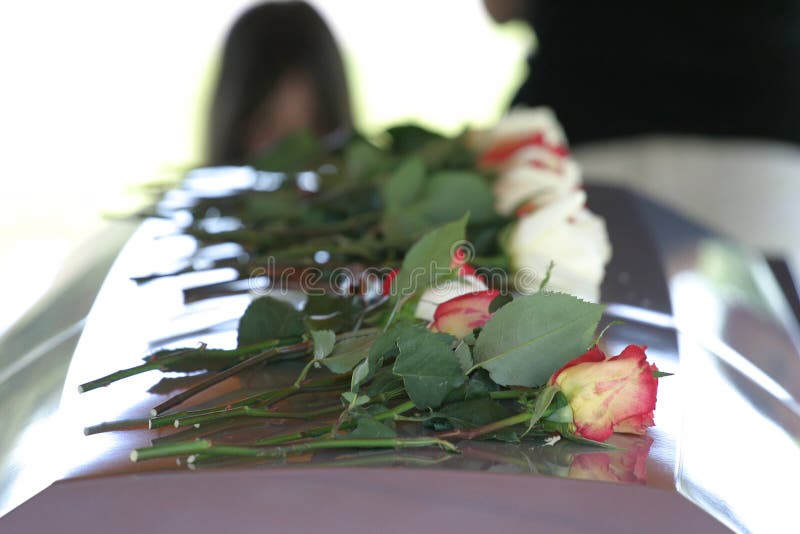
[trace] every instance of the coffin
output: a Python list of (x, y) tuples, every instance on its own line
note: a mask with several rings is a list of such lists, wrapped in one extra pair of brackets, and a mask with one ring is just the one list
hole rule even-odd
[[(256, 185), (235, 169), (196, 174), (160, 205), (167, 217), (146, 219), (119, 254), (95, 302), (70, 367), (58, 417), (59, 426), (30, 456), (58, 481), (1, 519), (2, 532), (202, 532), (307, 531), (312, 529), (372, 531), (538, 529), (550, 532), (646, 532), (784, 531), (794, 522), (794, 487), (800, 472), (800, 336), (796, 317), (763, 257), (715, 235), (634, 193), (614, 187), (588, 187), (591, 209), (605, 217), (615, 253), (602, 288), (607, 320), (622, 320), (604, 338), (610, 354), (630, 343), (645, 345), (659, 369), (675, 374), (661, 381), (655, 424), (644, 437), (615, 436), (611, 441), (619, 450), (600, 451), (562, 441), (550, 446), (485, 442), (462, 443), (460, 456), (439, 452), (333, 452), (279, 462), (217, 467), (193, 472), (171, 460), (131, 463), (128, 452), (174, 434), (174, 429), (121, 431), (85, 436), (84, 427), (105, 421), (148, 416), (149, 409), (164, 399), (169, 389), (157, 373), (149, 373), (79, 396), (76, 386), (93, 378), (138, 363), (141, 356), (159, 348), (206, 343), (214, 348), (235, 346), (237, 321), (252, 297), (257, 280), (241, 280), (229, 269), (208, 267), (235, 260), (242, 251), (231, 244), (198, 249), (195, 240), (180, 233), (181, 207), (204, 197), (221, 196)], [(229, 380), (196, 400), (200, 403), (274, 379), (286, 371), (276, 368), (271, 375)], [(133, 279), (182, 269), (188, 273), (137, 283)], [(302, 297), (289, 292), (283, 297), (296, 301)]]

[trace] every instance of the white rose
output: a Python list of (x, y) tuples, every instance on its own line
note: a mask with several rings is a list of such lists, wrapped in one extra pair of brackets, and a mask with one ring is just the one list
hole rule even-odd
[[(521, 164), (512, 166), (502, 173), (495, 182), (493, 188), (496, 211), (503, 215), (510, 215), (526, 201), (532, 201), (536, 207), (541, 207), (576, 190), (581, 184), (581, 176), (580, 169), (576, 162), (568, 158), (562, 158), (558, 168), (536, 165), (531, 162), (538, 160), (525, 161)], [(529, 148), (519, 150), (519, 156), (515, 155), (515, 159), (525, 158)]]
[(567, 142), (565, 134), (554, 113), (550, 108), (542, 106), (531, 108), (519, 107), (511, 110), (499, 120), (495, 126), (484, 134), (480, 140), (484, 149), (496, 144), (521, 138), (538, 133), (542, 133), (547, 144), (554, 146), (566, 146)]
[(515, 272), (514, 281), (516, 289), (522, 292), (535, 292), (551, 261), (555, 266), (545, 289), (569, 293), (589, 301), (598, 302), (600, 285), (603, 279), (605, 265), (611, 257), (611, 249), (603, 219), (595, 215), (585, 208), (586, 194), (582, 191), (576, 191), (519, 219), (512, 228), (507, 244), (512, 268)]
[(561, 158), (567, 155), (567, 141), (563, 130), (550, 109), (545, 107), (535, 108), (515, 108), (506, 115), (491, 129), (472, 133), (472, 142), (476, 150), (481, 153), (481, 165), (503, 168), (514, 163), (513, 158), (521, 148), (536, 148), (540, 152), (536, 159), (552, 165), (555, 159)]
[(415, 317), (429, 321), (433, 320), (435, 310), (438, 305), (444, 302), (461, 295), (473, 292), (489, 289), (481, 279), (471, 275), (466, 275), (454, 280), (449, 280), (429, 289), (424, 292), (417, 305), (415, 312)]

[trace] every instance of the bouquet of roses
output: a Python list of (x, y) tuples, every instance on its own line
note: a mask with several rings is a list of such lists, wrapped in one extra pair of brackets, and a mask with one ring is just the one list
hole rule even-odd
[[(358, 138), (340, 153), (321, 156), (318, 147), (283, 147), (259, 163), (260, 167), (293, 175), (336, 167), (328, 185), (278, 189), (265, 194), (246, 191), (214, 202), (237, 214), (241, 228), (214, 233), (204, 228), (199, 214), (210, 207), (201, 201), (192, 207), (195, 222), (184, 230), (204, 242), (234, 241), (245, 247), (251, 259), (271, 247), (284, 269), (338, 261), (336, 276), (356, 261), (374, 261), (381, 269), (360, 268), (342, 285), (331, 271), (319, 270), (330, 291), (309, 294), (300, 309), (269, 295), (253, 300), (239, 322), (236, 349), (189, 348), (162, 350), (148, 356), (143, 364), (81, 385), (84, 392), (151, 369), (169, 372), (211, 371), (211, 375), (153, 409), (151, 417), (139, 422), (152, 428), (214, 425), (215, 433), (241, 419), (316, 421), (301, 431), (224, 442), (203, 438), (170, 442), (132, 451), (133, 461), (168, 456), (187, 457), (188, 464), (229, 457), (272, 458), (321, 449), (439, 447), (456, 453), (459, 440), (490, 439), (506, 441), (567, 439), (599, 446), (615, 432), (641, 434), (653, 423), (659, 371), (646, 359), (645, 347), (631, 345), (612, 358), (600, 351), (596, 334), (603, 307), (595, 302), (610, 250), (602, 219), (586, 210), (578, 166), (570, 159), (562, 132), (547, 109), (514, 113), (490, 131), (449, 140), (412, 127), (390, 131), (392, 142), (384, 151)], [(270, 373), (270, 363), (298, 360), (296, 377), (279, 388), (266, 389), (232, 402), (181, 411), (175, 409), (212, 385), (243, 372)], [(320, 394), (331, 396), (328, 405), (312, 410), (283, 410), (287, 399)], [(86, 429), (88, 433), (121, 428), (123, 424), (107, 423)], [(290, 197), (296, 201), (289, 211), (281, 207)]]

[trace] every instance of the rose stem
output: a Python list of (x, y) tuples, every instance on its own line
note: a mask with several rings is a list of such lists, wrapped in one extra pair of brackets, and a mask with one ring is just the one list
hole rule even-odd
[[(196, 445), (201, 441), (205, 441), (210, 444), (208, 440), (196, 440), (156, 445), (151, 447), (139, 449), (130, 453), (133, 461), (150, 458), (195, 454), (206, 451), (207, 445)], [(274, 445), (322, 436), (332, 431), (333, 425), (326, 425), (300, 432), (269, 437), (256, 441), (251, 445), (259, 447)], [(385, 412), (375, 415), (375, 419), (380, 421), (390, 419), (415, 407), (412, 401), (406, 401)], [(339, 427), (345, 429), (355, 427), (354, 422), (345, 422)]]
[(339, 375), (310, 380), (299, 388), (293, 386), (284, 388), (270, 390), (256, 394), (236, 402), (204, 409), (176, 412), (151, 418), (149, 422), (149, 428), (154, 429), (173, 425), (176, 419), (183, 417), (190, 417), (215, 413), (225, 409), (238, 408), (244, 406), (252, 406), (260, 403), (262, 407), (267, 407), (275, 404), (280, 401), (292, 396), (306, 394), (321, 393), (338, 390), (341, 386), (337, 383), (349, 378), (350, 372), (345, 375)]
[[(249, 406), (243, 406), (223, 409), (201, 414), (176, 417), (173, 424), (177, 428), (193, 425), (198, 426), (206, 423), (241, 417), (249, 417), (273, 419), (312, 419), (342, 411), (341, 403), (324, 408), (302, 412), (282, 412), (259, 409)], [(405, 392), (401, 388), (377, 395), (371, 400), (371, 404), (385, 402), (394, 398)]]
[(459, 429), (437, 433), (436, 436), (442, 438), (453, 438), (471, 440), (483, 435), (489, 433), (508, 427), (528, 422), (532, 417), (532, 413), (528, 412), (524, 412), (519, 414), (472, 429)]
[(84, 393), (98, 388), (103, 387), (120, 380), (152, 370), (156, 370), (160, 368), (161, 362), (152, 361), (131, 368), (120, 370), (95, 380), (79, 385), (78, 388), (79, 393)]
[(254, 408), (249, 406), (245, 406), (232, 409), (219, 411), (215, 413), (175, 419), (174, 426), (178, 428), (193, 425), (198, 425), (215, 421), (238, 417), (250, 417), (272, 419), (310, 419), (338, 412), (342, 409), (340, 404), (316, 410), (304, 412), (280, 412)]
[[(300, 432), (264, 438), (253, 443), (261, 446), (274, 445), (309, 438), (317, 437), (329, 433), (333, 429), (333, 425), (326, 425)], [(414, 408), (415, 407), (412, 401), (406, 401), (385, 412), (374, 415), (374, 420), (381, 421), (391, 419)], [(345, 422), (340, 425), (339, 429), (349, 429), (355, 426), (353, 422)]]
[(148, 428), (148, 419), (126, 419), (117, 421), (105, 422), (84, 428), (84, 435), (87, 436), (112, 431), (123, 430), (146, 429)]
[(307, 352), (311, 345), (310, 340), (292, 345), (277, 347), (260, 353), (251, 357), (244, 361), (214, 375), (190, 388), (183, 392), (168, 399), (151, 410), (153, 416), (159, 415), (167, 410), (180, 404), (212, 386), (256, 365), (284, 355)]
[(177, 361), (184, 360), (191, 360), (191, 356), (196, 353), (208, 358), (209, 354), (220, 353), (232, 359), (238, 359), (250, 353), (260, 352), (273, 347), (283, 340), (270, 340), (259, 344), (228, 351), (202, 348), (184, 350), (159, 357), (154, 355), (147, 358), (145, 363), (126, 369), (120, 370), (95, 380), (79, 385), (78, 389), (80, 393), (107, 386), (117, 381), (149, 371), (161, 369), (170, 370), (170, 365)]

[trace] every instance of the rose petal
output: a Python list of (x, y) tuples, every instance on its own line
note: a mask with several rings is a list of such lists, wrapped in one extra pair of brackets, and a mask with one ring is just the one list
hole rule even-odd
[(549, 144), (542, 132), (536, 132), (525, 136), (500, 142), (489, 147), (481, 156), (479, 162), (479, 166), (484, 167), (490, 167), (499, 165), (504, 162), (520, 149), (531, 146), (539, 147), (555, 155), (562, 157), (567, 156), (569, 152), (566, 146), (562, 145)]
[(433, 320), (435, 311), (438, 305), (458, 296), (488, 289), (485, 283), (479, 278), (475, 276), (467, 275), (454, 280), (449, 280), (429, 289), (425, 291), (417, 304), (415, 312), (415, 317), (429, 321)]
[[(564, 160), (556, 167), (547, 166), (541, 167), (535, 167), (528, 165), (524, 160), (522, 165), (515, 164), (502, 171), (492, 187), (495, 199), (495, 208), (500, 214), (511, 215), (515, 209), (527, 201), (533, 200), (540, 207), (546, 205), (567, 195), (581, 186), (581, 174), (580, 167), (573, 160)], [(524, 156), (523, 152), (520, 157)]]
[(582, 355), (568, 362), (553, 374), (548, 383), (548, 384), (552, 385), (558, 377), (564, 370), (584, 362), (601, 362), (607, 359), (606, 355), (601, 351), (597, 345), (595, 345)]
[(485, 290), (462, 295), (449, 300), (439, 305), (434, 314), (434, 320), (429, 327), (431, 330), (448, 333), (460, 339), (469, 334), (476, 328), (482, 327), (492, 316), (488, 309), (491, 303), (500, 293), (496, 290)]
[(534, 108), (516, 108), (512, 110), (499, 121), (494, 128), (479, 135), (478, 144), (482, 149), (481, 165), (488, 166), (501, 165), (521, 149), (534, 147), (543, 152), (562, 158), (568, 154), (565, 135), (552, 110), (546, 107), (536, 107)]

